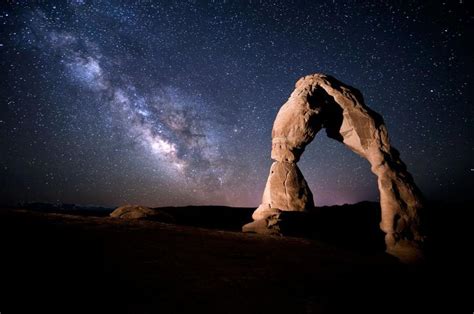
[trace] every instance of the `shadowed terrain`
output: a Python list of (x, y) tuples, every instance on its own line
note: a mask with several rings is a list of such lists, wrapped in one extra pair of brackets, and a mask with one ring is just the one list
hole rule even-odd
[[(400, 264), (376, 245), (358, 245), (370, 232), (371, 221), (377, 223), (377, 218), (369, 213), (379, 211), (375, 203), (360, 204), (317, 208), (304, 221), (314, 223), (316, 218), (322, 218), (315, 228), (321, 230), (303, 234), (307, 238), (265, 236), (236, 232), (241, 223), (238, 219), (249, 220), (253, 209), (211, 207), (160, 208), (174, 215), (177, 225), (154, 221), (114, 219), (105, 216), (106, 210), (79, 212), (75, 209), (40, 210), (0, 209), (1, 252), (2, 256), (0, 275), (4, 291), (0, 297), (1, 313), (59, 312), (64, 313), (116, 312), (126, 313), (346, 313), (355, 311), (392, 313), (421, 311), (462, 305), (466, 301), (461, 291), (451, 298), (451, 294), (460, 289), (457, 280), (462, 280), (460, 268), (450, 268), (446, 258), (425, 266), (411, 267)], [(365, 220), (366, 226), (356, 225)], [(347, 220), (341, 220), (341, 215), (346, 215)]]

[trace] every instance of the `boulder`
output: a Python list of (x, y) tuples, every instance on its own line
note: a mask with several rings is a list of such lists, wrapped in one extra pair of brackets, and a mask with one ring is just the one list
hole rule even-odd
[(125, 205), (115, 209), (110, 215), (111, 217), (125, 219), (144, 219), (165, 222), (174, 222), (174, 217), (169, 214), (158, 209), (152, 209), (144, 206), (136, 205)]

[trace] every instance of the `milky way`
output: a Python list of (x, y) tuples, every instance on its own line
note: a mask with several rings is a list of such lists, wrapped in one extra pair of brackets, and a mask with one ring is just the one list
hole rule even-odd
[(82, 41), (72, 34), (52, 31), (40, 37), (48, 40), (52, 51), (57, 50), (62, 57), (60, 61), (64, 66), (72, 81), (83, 85), (94, 95), (97, 103), (106, 103), (111, 113), (115, 115), (115, 123), (127, 130), (127, 134), (137, 143), (141, 145), (149, 154), (156, 155), (157, 159), (165, 163), (163, 170), (171, 170), (168, 175), (189, 178), (208, 187), (216, 182), (222, 183), (226, 175), (225, 167), (218, 163), (222, 158), (219, 149), (222, 144), (213, 133), (213, 128), (205, 123), (206, 119), (210, 121), (211, 117), (207, 116), (207, 109), (205, 103), (198, 103), (190, 97), (183, 96), (179, 90), (166, 86), (149, 90), (145, 93), (138, 91), (132, 80), (121, 75), (113, 83), (110, 77), (110, 73), (104, 67), (108, 62), (107, 58), (94, 43), (87, 41)]
[[(472, 48), (469, 41), (473, 19), (464, 2), (432, 4), (413, 2), (399, 6), (383, 3), (326, 1), (290, 2), (179, 2), (141, 1), (133, 4), (128, 1), (50, 1), (46, 3), (13, 1), (2, 6), (0, 13), (1, 116), (0, 121), (0, 171), (3, 203), (32, 201), (65, 202), (111, 205), (130, 203), (154, 205), (221, 204), (239, 206), (258, 206), (270, 163), (271, 126), (278, 109), (286, 100), (300, 76), (317, 72), (327, 73), (361, 90), (368, 105), (384, 116), (393, 143), (400, 151), (416, 181), (428, 198), (468, 198), (473, 172), (472, 107), (469, 95), (472, 88)], [(321, 134), (304, 154), (300, 164), (319, 205), (378, 199), (376, 182), (367, 162)]]

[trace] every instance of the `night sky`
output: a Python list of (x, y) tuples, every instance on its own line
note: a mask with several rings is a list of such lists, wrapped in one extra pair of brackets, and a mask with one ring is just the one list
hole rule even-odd
[[(425, 196), (430, 199), (459, 200), (471, 199), (474, 170), (472, 84), (473, 62), (473, 16), (464, 0), (440, 2), (394, 1), (367, 2), (357, 1), (214, 1), (85, 1), (10, 1), (0, 6), (0, 204), (36, 201), (103, 205), (138, 204), (153, 206), (208, 204), (255, 207), (259, 204), (270, 166), (271, 128), (278, 109), (287, 99), (301, 76), (319, 72), (329, 74), (362, 91), (367, 105), (384, 116), (392, 143), (398, 150)], [(350, 203), (378, 199), (376, 180), (367, 162), (321, 132), (303, 155), (299, 165), (313, 192), (317, 205)]]

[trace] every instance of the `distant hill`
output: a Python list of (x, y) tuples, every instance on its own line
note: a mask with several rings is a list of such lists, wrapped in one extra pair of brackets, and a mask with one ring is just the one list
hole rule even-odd
[(114, 211), (114, 207), (107, 207), (91, 205), (82, 205), (67, 203), (58, 203), (58, 204), (38, 202), (32, 202), (30, 203), (21, 203), (13, 207), (24, 209), (43, 212), (48, 213), (59, 213), (76, 215), (87, 216), (99, 216), (97, 217), (108, 216), (113, 209)]

